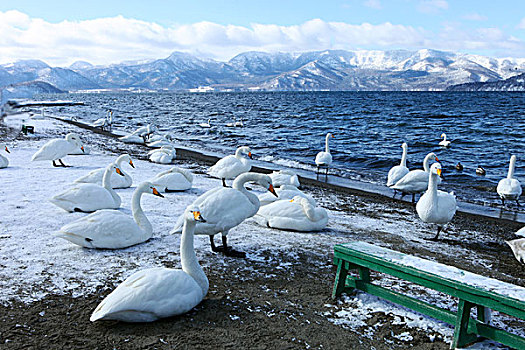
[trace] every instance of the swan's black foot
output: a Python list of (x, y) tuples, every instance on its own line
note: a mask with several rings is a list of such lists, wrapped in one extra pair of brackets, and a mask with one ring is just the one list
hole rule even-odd
[(247, 253), (239, 251), (235, 250), (231, 247), (228, 247), (228, 245), (225, 249), (223, 246), (216, 247), (218, 248), (222, 248), (224, 256), (239, 258), (245, 258)]
[(223, 177), (222, 182), (223, 187), (228, 187), (226, 184), (225, 180)]

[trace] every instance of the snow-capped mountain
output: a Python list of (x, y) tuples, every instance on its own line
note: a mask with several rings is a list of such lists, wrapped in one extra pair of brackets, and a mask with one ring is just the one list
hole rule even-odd
[(467, 83), (456, 85), (451, 86), (447, 88), (447, 91), (525, 91), (525, 72), (507, 79), (498, 81), (490, 82), (485, 82)]
[(0, 66), (0, 86), (26, 81), (38, 80), (47, 82), (63, 90), (74, 90), (100, 88), (137, 88), (179, 90), (205, 86), (219, 90), (287, 90), (300, 91), (323, 90), (445, 90), (448, 86), (466, 83), (499, 81), (525, 71), (525, 59), (495, 58), (425, 49), (416, 51), (401, 50), (379, 51), (363, 51), (328, 50), (299, 53), (279, 53), (247, 52), (239, 54), (227, 62), (220, 62), (174, 51), (169, 57), (155, 60), (129, 61), (107, 66), (94, 66), (86, 62), (76, 62), (68, 68), (53, 68), (41, 61), (28, 60)]

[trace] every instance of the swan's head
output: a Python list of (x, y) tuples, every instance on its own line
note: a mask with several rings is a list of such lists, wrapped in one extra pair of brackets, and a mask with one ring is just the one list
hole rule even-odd
[(113, 171), (114, 171), (121, 176), (125, 176), (123, 172), (121, 170), (117, 165), (117, 164), (114, 163), (108, 166), (112, 172)]
[(439, 160), (437, 156), (438, 155), (434, 155), (436, 154), (432, 152), (430, 153), (425, 157), (428, 157), (428, 159), (435, 158), (433, 159), (437, 162), (439, 162)]
[(148, 182), (144, 182), (137, 186), (137, 190), (141, 191), (145, 193), (149, 193), (159, 197), (164, 198), (164, 196), (160, 193), (159, 192), (152, 183)]
[(278, 197), (277, 193), (276, 193), (274, 188), (272, 182), (271, 178), (267, 175), (257, 174), (259, 175), (259, 177), (256, 181), (257, 183), (265, 188), (275, 196)]
[(206, 221), (202, 216), (200, 210), (197, 206), (191, 205), (185, 209), (185, 219), (190, 221), (201, 222), (206, 222)]
[(446, 134), (444, 133), (442, 133), (440, 137), (442, 138), (446, 137)]
[(404, 142), (401, 146), (404, 150), (408, 148), (408, 146), (406, 142)]
[(330, 138), (334, 138), (336, 137), (331, 134), (332, 133), (327, 133), (326, 137), (327, 139)]
[(252, 155), (250, 147), (246, 146), (242, 146), (237, 149), (236, 154), (238, 153), (246, 156), (252, 159)]
[(512, 155), (510, 159), (511, 164), (512, 163), (515, 163), (516, 161), (516, 155)]
[(65, 139), (68, 141), (73, 142), (81, 147), (81, 139), (79, 135), (74, 133), (70, 133), (66, 135)]
[(435, 163), (431, 165), (430, 171), (432, 174), (436, 174), (442, 178), (444, 178), (442, 172), (442, 168), (440, 163)]

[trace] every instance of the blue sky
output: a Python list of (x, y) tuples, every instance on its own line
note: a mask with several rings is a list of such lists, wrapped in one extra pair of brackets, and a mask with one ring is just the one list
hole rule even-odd
[(303, 1), (269, 0), (262, 2), (231, 0), (202, 1), (135, 0), (121, 1), (95, 0), (82, 2), (72, 1), (0, 0), (0, 64), (26, 58), (39, 58), (51, 64), (65, 65), (79, 59), (101, 64), (118, 62), (127, 59), (141, 59), (165, 57), (172, 51), (182, 51), (220, 60), (227, 60), (239, 52), (251, 50), (272, 51), (301, 51), (331, 49), (360, 50), (416, 49), (426, 48), (486, 55), (496, 57), (525, 57), (525, 1), (419, 0), (353, 0)]

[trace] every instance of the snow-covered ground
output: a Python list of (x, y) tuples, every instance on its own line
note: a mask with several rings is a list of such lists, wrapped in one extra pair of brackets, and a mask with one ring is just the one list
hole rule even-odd
[[(137, 270), (155, 266), (180, 266), (178, 250), (181, 236), (169, 234), (179, 215), (199, 195), (212, 188), (220, 185), (220, 181), (204, 175), (195, 175), (193, 188), (187, 192), (165, 194), (165, 198), (143, 195), (142, 206), (154, 229), (153, 238), (145, 243), (121, 250), (100, 250), (84, 249), (53, 235), (64, 225), (87, 214), (66, 212), (50, 203), (49, 198), (69, 187), (75, 179), (94, 169), (106, 166), (117, 157), (93, 146), (90, 155), (68, 156), (64, 160), (71, 168), (54, 168), (50, 161), (31, 162), (31, 156), (52, 136), (80, 130), (55, 120), (45, 118), (30, 120), (37, 133), (28, 141), (17, 141), (8, 143), (12, 153), (8, 155), (10, 163), (8, 168), (0, 170), (0, 197), (2, 206), (0, 213), (0, 303), (7, 305), (14, 300), (29, 303), (42, 299), (51, 294), (89, 295), (102, 286), (110, 288)], [(352, 231), (374, 230), (397, 235), (401, 228), (409, 234), (405, 239), (416, 240), (431, 248), (433, 243), (421, 239), (422, 224), (398, 220), (407, 213), (390, 214), (379, 218), (336, 210), (329, 210), (329, 228), (321, 233), (311, 234), (278, 231), (256, 225), (251, 218), (229, 232), (229, 241), (232, 246), (247, 253), (247, 262), (267, 261), (268, 257), (262, 254), (270, 249), (276, 253), (271, 259), (278, 259), (279, 254), (294, 255), (294, 248), (307, 246), (320, 255), (333, 251), (333, 245), (348, 240), (347, 232), (350, 226)], [(366, 294), (358, 293), (326, 305), (322, 314), (334, 323), (373, 338), (375, 327), (363, 322), (377, 313), (391, 315), (397, 323), (426, 332), (431, 340), (437, 337), (450, 342), (453, 332), (451, 326)], [(133, 188), (116, 190), (122, 199), (121, 212), (131, 214), (130, 201), (135, 186), (171, 166), (134, 159), (135, 169), (127, 166), (123, 169), (133, 177)], [(210, 253), (208, 236), (196, 236), (195, 248), (203, 266), (214, 264), (228, 264), (229, 258)], [(423, 288), (405, 285), (385, 276), (379, 284), (421, 296)], [(423, 298), (444, 307), (455, 308), (455, 303), (439, 293), (428, 291)], [(9, 125), (20, 125), (27, 116), (6, 119)], [(410, 345), (411, 335), (403, 332), (394, 336)], [(496, 315), (500, 327), (511, 329), (506, 323), (507, 316)], [(82, 137), (89, 146), (89, 140), (100, 136), (83, 132)], [(197, 170), (197, 165), (178, 161), (177, 165)], [(279, 264), (277, 270), (292, 271), (294, 266)], [(484, 342), (475, 347), (495, 348), (496, 344)], [(524, 337), (525, 329), (513, 329)], [(327, 198), (316, 198), (322, 204)]]

